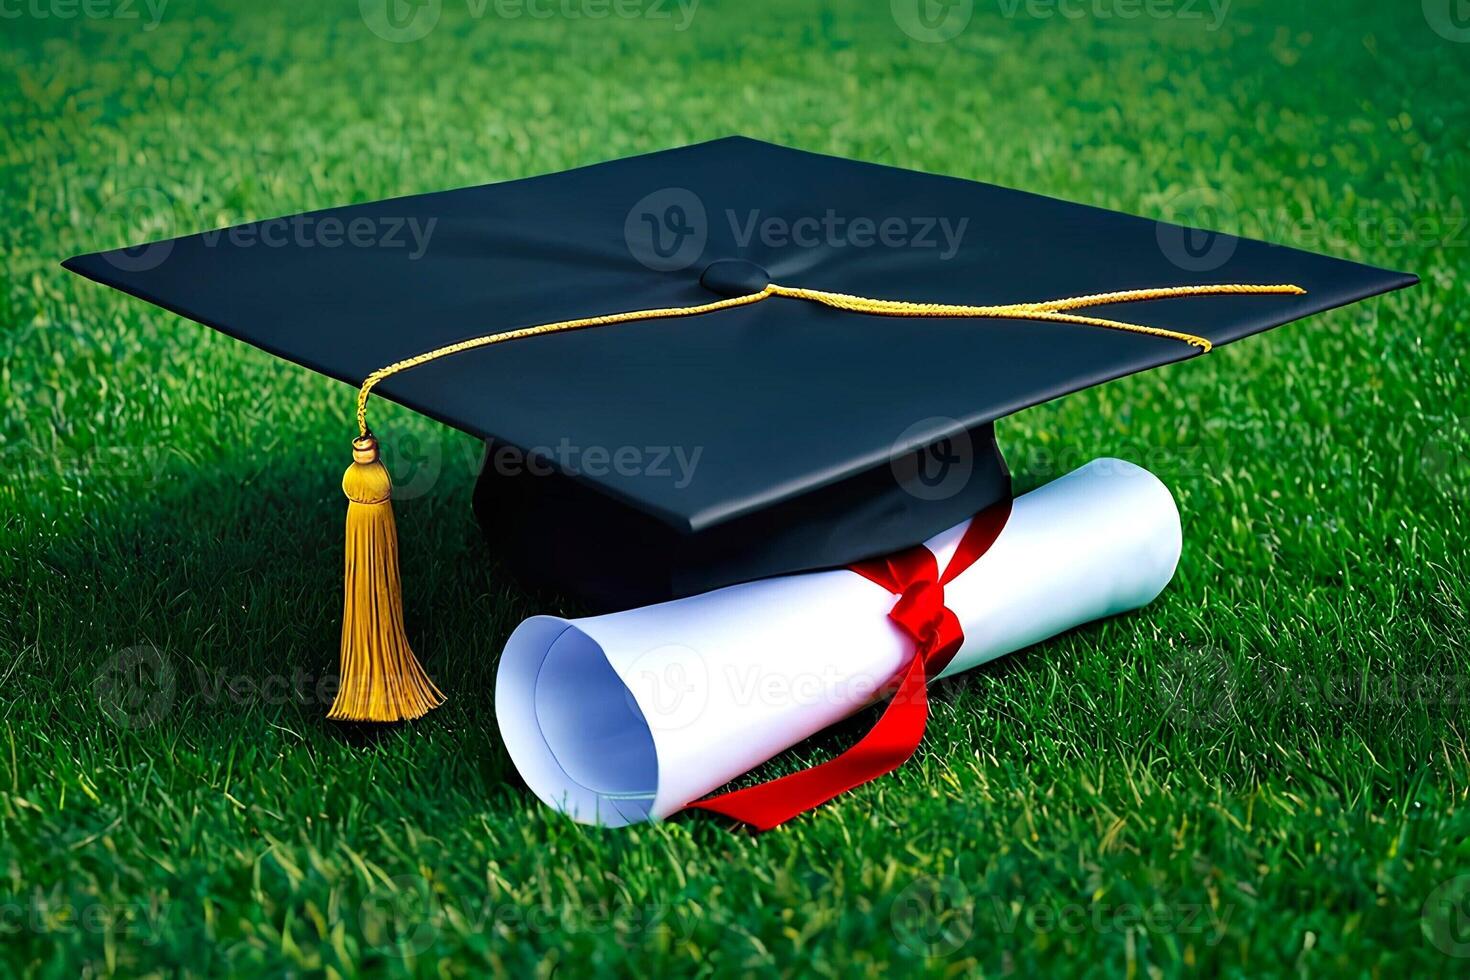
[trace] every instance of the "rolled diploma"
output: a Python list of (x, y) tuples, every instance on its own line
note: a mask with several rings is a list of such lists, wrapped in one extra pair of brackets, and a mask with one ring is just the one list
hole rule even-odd
[[(502, 738), (517, 769), (540, 800), (581, 822), (615, 826), (665, 817), (868, 704), (911, 658), (914, 644), (887, 618), (896, 596), (850, 570), (832, 570), (757, 581), (656, 605), (577, 620), (542, 615), (525, 620), (509, 638), (497, 672), (496, 710)], [(949, 676), (1088, 622), (1145, 605), (1171, 580), (1181, 551), (1180, 518), (1169, 490), (1147, 470), (1117, 459), (1099, 459), (1016, 499), (1008, 522), (988, 552), (945, 588), (945, 602), (963, 624), (964, 644), (940, 676)], [(945, 568), (966, 525), (962, 524), (925, 542)]]

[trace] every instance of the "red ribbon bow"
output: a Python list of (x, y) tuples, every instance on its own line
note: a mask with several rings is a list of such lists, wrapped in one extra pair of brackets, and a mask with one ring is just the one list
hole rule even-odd
[(850, 749), (826, 763), (752, 787), (713, 796), (688, 805), (692, 808), (714, 811), (762, 830), (769, 830), (849, 790), (888, 773), (909, 759), (921, 742), (928, 716), (927, 680), (944, 669), (963, 644), (964, 634), (957, 616), (945, 605), (944, 588), (989, 550), (1010, 517), (1011, 503), (1008, 498), (973, 517), (942, 576), (934, 553), (922, 545), (889, 556), (852, 565), (849, 569), (899, 596), (888, 616), (915, 642), (915, 653), (898, 677), (895, 694), (872, 729)]

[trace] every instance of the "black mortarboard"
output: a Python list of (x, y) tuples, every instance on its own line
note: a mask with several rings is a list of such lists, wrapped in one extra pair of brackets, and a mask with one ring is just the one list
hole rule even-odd
[[(601, 606), (628, 605), (775, 574), (848, 563), (917, 543), (1009, 493), (1009, 478), (993, 442), (991, 422), (1025, 407), (1416, 281), (1413, 276), (1244, 239), (1234, 239), (976, 182), (829, 157), (737, 137), (542, 176), (315, 212), (68, 259), (66, 267), (355, 386), (386, 365), (457, 342), (549, 323), (635, 311), (623, 321), (454, 353), (387, 377), (373, 392), (532, 458), (499, 472), (492, 452), (475, 495), (481, 519), (517, 565)], [(1050, 302), (1123, 291), (1237, 285), (1251, 288), (1108, 304)], [(962, 315), (912, 304), (1043, 305)], [(681, 310), (741, 298), (704, 315), (650, 318), (646, 311)], [(954, 477), (955, 439), (972, 447)]]

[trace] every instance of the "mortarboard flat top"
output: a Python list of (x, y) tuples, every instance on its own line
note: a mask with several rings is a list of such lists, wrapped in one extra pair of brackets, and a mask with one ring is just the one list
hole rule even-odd
[[(1183, 249), (1188, 231), (1154, 221), (961, 179), (844, 160), (736, 137), (520, 180), (356, 205), (69, 259), (66, 267), (352, 385), (384, 365), (458, 340), (555, 321), (623, 311), (702, 304), (765, 282), (886, 299), (959, 304), (1009, 304), (1141, 288), (1214, 283), (1296, 283), (1305, 295), (1183, 297), (1098, 309), (1096, 315), (1188, 332), (1220, 345), (1308, 315), (1414, 283), (1415, 277), (1254, 241), (1228, 239), (1203, 258)], [(635, 467), (602, 466), (574, 471), (575, 482), (680, 533), (699, 533), (887, 465), (894, 455), (1087, 386), (1200, 353), (1177, 340), (1082, 325), (1014, 319), (894, 319), (780, 297), (696, 317), (635, 322), (527, 339), (447, 357), (391, 377), (374, 392), (469, 433), (526, 449), (679, 447), (699, 458), (688, 481), (650, 477)], [(908, 536), (915, 542), (953, 521), (939, 514)]]

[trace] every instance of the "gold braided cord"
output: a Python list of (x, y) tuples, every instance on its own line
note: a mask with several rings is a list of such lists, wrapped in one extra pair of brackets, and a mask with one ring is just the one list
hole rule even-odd
[[(1061, 300), (1050, 303), (973, 306), (881, 300), (815, 290), (774, 285), (770, 287), (776, 295), (816, 302), (842, 310), (876, 315), (902, 317), (967, 318), (1008, 318), (1090, 325), (1152, 335), (1184, 342), (1208, 352), (1212, 344), (1205, 338), (1172, 330), (1094, 317), (1072, 315), (1054, 311), (1052, 303), (1074, 304), (1074, 300)], [(1120, 303), (1124, 299), (1109, 300)]]
[(366, 420), (366, 405), (372, 388), (392, 375), (453, 354), (510, 341), (560, 332), (636, 321), (697, 315), (754, 303), (771, 295), (769, 288), (762, 291), (696, 306), (641, 310), (556, 322), (473, 338), (431, 350), (386, 366), (371, 373), (361, 384), (357, 399), (357, 421), (361, 436), (369, 435)]
[(1298, 286), (1288, 284), (1270, 285), (1217, 284), (1141, 289), (1094, 294), (1033, 304), (1021, 304), (1028, 309), (1054, 311), (1120, 303), (1203, 295), (1304, 295), (1307, 291)]
[(1265, 285), (1239, 284), (1193, 285), (1109, 292), (1030, 303), (973, 306), (876, 299), (826, 291), (770, 284), (760, 291), (696, 306), (647, 309), (555, 322), (472, 338), (403, 359), (372, 372), (362, 383), (357, 397), (357, 421), (361, 435), (367, 436), (366, 405), (373, 387), (392, 375), (453, 354), (515, 340), (573, 330), (631, 322), (698, 315), (755, 303), (773, 296), (810, 301), (836, 309), (881, 316), (955, 318), (1001, 318), (1095, 326), (1180, 341), (1209, 353), (1213, 344), (1204, 337), (1170, 329), (1069, 313), (1064, 311), (1104, 305), (1191, 296), (1224, 295), (1304, 295), (1306, 290), (1291, 284)]

